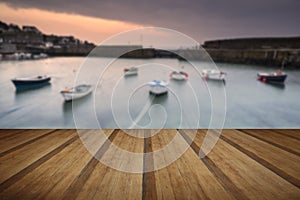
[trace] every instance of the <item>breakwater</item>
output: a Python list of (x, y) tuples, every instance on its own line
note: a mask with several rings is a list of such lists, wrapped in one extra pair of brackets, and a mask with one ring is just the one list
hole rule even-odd
[(286, 37), (282, 38), (256, 38), (234, 39), (221, 40), (207, 41), (201, 46), (206, 49), (209, 54), (215, 62), (237, 63), (248, 64), (258, 64), (270, 66), (281, 66), (282, 64), (287, 67), (300, 67), (300, 37)]
[(222, 40), (208, 41), (203, 44), (202, 48), (198, 47), (191, 49), (180, 49), (170, 51), (166, 50), (151, 48), (144, 48), (138, 45), (134, 46), (105, 46), (97, 47), (93, 52), (94, 56), (103, 57), (116, 57), (116, 56), (124, 58), (175, 58), (185, 60), (185, 59), (192, 60), (203, 60), (202, 56), (206, 56), (200, 51), (206, 50), (207, 52), (214, 62), (247, 64), (252, 64), (277, 67), (284, 65), (286, 67), (300, 67), (300, 37), (293, 37), (289, 38), (258, 38), (240, 39)]
[[(205, 49), (214, 62), (227, 63), (252, 64), (278, 67), (283, 65), (286, 67), (300, 67), (300, 49)], [(132, 51), (125, 53), (120, 57), (125, 58), (175, 58), (183, 60), (187, 59), (190, 60), (201, 60), (203, 59), (201, 55), (204, 55), (199, 51), (204, 51), (197, 49), (188, 49), (169, 51), (165, 50), (161, 50), (150, 48), (148, 49), (141, 49)], [(110, 57), (106, 55), (105, 57)]]

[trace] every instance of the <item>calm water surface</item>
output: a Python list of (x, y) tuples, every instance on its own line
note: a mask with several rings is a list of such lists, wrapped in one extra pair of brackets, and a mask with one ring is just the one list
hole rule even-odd
[[(300, 128), (300, 70), (286, 70), (288, 77), (284, 86), (278, 85), (265, 84), (256, 80), (257, 71), (273, 71), (277, 68), (265, 68), (261, 66), (230, 64), (216, 64), (219, 68), (227, 73), (226, 83), (214, 81), (205, 82), (200, 77), (196, 69), (186, 62), (181, 62), (175, 59), (151, 59), (147, 60), (131, 59), (120, 59), (104, 70), (109, 58), (92, 58), (85, 69), (84, 58), (76, 57), (68, 58), (62, 57), (31, 61), (0, 61), (0, 128), (76, 128), (73, 113), (78, 128), (143, 128), (206, 128), (211, 126), (212, 121), (218, 121), (217, 127), (224, 121), (224, 128)], [(59, 92), (67, 86), (72, 86), (77, 75), (76, 83), (91, 83), (95, 89), (91, 95), (71, 103), (65, 103)], [(46, 74), (53, 76), (50, 84), (40, 88), (22, 91), (16, 91), (11, 79), (17, 77), (22, 77)], [(149, 89), (145, 83), (154, 79), (165, 80), (169, 82), (169, 92), (167, 96), (155, 97), (149, 95)], [(174, 69), (183, 69), (190, 74), (189, 81), (183, 82), (169, 80), (169, 73)], [(139, 66), (139, 76), (123, 77), (123, 70), (124, 66)], [(196, 62), (198, 66), (205, 68), (207, 63)], [(226, 111), (226, 117), (224, 120), (224, 111)]]

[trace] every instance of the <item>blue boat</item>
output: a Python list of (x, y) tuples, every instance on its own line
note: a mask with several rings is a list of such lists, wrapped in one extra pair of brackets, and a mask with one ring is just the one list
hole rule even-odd
[(31, 88), (40, 87), (49, 84), (51, 77), (46, 75), (42, 75), (44, 76), (27, 77), (23, 78), (18, 78), (12, 79), (13, 84), (15, 85), (16, 89), (27, 89)]

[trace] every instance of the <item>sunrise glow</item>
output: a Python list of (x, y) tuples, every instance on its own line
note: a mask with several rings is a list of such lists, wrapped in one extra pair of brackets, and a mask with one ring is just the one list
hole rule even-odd
[(63, 35), (72, 35), (82, 40), (87, 40), (96, 44), (98, 44), (102, 41), (115, 34), (125, 31), (133, 29), (142, 27), (141, 25), (112, 20), (90, 17), (74, 14), (52, 12), (43, 10), (35, 9), (14, 9), (6, 5), (7, 4), (0, 3), (0, 19), (7, 23), (12, 23), (20, 25), (31, 25), (35, 26), (44, 33), (48, 34)]

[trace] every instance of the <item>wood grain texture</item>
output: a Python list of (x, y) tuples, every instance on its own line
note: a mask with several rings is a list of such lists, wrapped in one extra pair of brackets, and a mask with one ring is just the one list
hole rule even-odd
[(146, 137), (150, 135), (150, 130), (145, 130), (144, 146), (144, 150), (143, 167), (143, 186), (142, 191), (143, 191), (142, 195), (142, 199), (145, 200), (149, 200), (151, 199), (156, 200), (157, 198), (156, 184), (155, 180), (154, 163), (153, 156), (150, 154), (153, 152), (152, 141), (151, 137)]
[[(210, 158), (226, 176), (230, 178), (233, 183), (250, 199), (262, 198), (271, 199), (294, 199), (300, 195), (298, 188), (276, 173), (268, 166), (263, 163), (264, 160), (260, 157), (252, 157), (255, 155), (251, 152), (257, 151), (258, 152), (265, 157), (262, 157), (271, 161), (268, 154), (274, 155), (268, 148), (272, 148), (272, 150), (278, 149), (283, 155), (279, 154), (277, 158), (289, 155), (296, 156), (261, 141), (256, 141), (256, 139), (250, 136), (246, 137), (238, 131), (230, 130), (223, 130), (221, 137), (214, 149), (209, 153), (208, 158)], [(201, 145), (206, 133), (200, 130), (195, 141)], [(292, 164), (294, 163), (283, 159), (287, 170), (289, 170), (288, 164), (294, 165)], [(236, 138), (241, 139), (236, 143), (230, 142), (229, 138), (231, 139)], [(248, 151), (244, 151), (244, 149), (239, 147), (247, 148)], [(262, 159), (255, 159), (260, 158)]]
[(45, 137), (55, 131), (56, 130), (29, 130), (27, 131), (23, 131), (22, 134), (16, 134), (13, 136), (1, 139), (0, 144), (0, 150), (1, 148), (0, 157), (17, 150), (42, 138)]
[(240, 131), (265, 142), (277, 147), (294, 154), (300, 156), (300, 140), (294, 138), (288, 137), (284, 136), (286, 135), (276, 133), (276, 132), (269, 130), (255, 130), (257, 131), (249, 130), (238, 130)]
[(287, 181), (300, 188), (300, 157), (268, 143), (243, 133), (235, 130), (231, 131), (225, 130), (222, 134), (222, 139), (240, 151), (246, 154), (257, 162), (275, 173)]
[[(95, 141), (97, 130), (82, 130), (78, 132), (73, 130), (0, 130), (0, 199), (145, 199), (285, 199), (300, 199), (300, 130), (223, 130), (222, 135), (210, 153), (201, 160), (198, 155), (207, 132), (206, 130), (198, 130), (195, 138), (191, 137), (190, 130), (161, 130), (154, 135), (152, 130), (105, 130), (99, 141)], [(81, 139), (92, 137), (88, 144), (93, 146), (92, 150), (88, 151), (82, 143)], [(124, 156), (124, 152), (141, 155), (136, 157)], [(172, 162), (161, 168), (159, 163), (167, 163), (171, 158)], [(182, 156), (176, 155), (184, 149)], [(130, 173), (130, 171), (139, 171), (139, 173)], [(173, 141), (177, 145), (170, 145)]]
[[(157, 187), (158, 199), (233, 199), (232, 195), (227, 191), (222, 186), (217, 180), (217, 179), (209, 170), (201, 160), (199, 159), (197, 154), (189, 147), (180, 157), (169, 165), (155, 172), (156, 182)], [(155, 151), (156, 150), (162, 149), (168, 145), (172, 140), (176, 140), (176, 134), (180, 134), (175, 130), (162, 130), (159, 134), (155, 135), (152, 140), (155, 145), (153, 145)], [(166, 160), (173, 158), (174, 152), (180, 152), (180, 146), (174, 145), (163, 151), (161, 159)], [(178, 139), (178, 143), (186, 141), (179, 135)]]
[[(124, 166), (131, 166), (126, 164), (127, 160), (126, 158), (122, 159), (122, 155), (121, 152), (114, 148), (109, 148), (103, 156), (102, 161), (97, 163), (94, 168), (88, 179), (83, 186), (78, 195), (76, 199), (142, 199), (142, 173), (126, 173), (110, 167), (102, 163), (104, 162), (114, 160), (114, 163), (118, 166), (126, 165)], [(143, 140), (139, 138), (135, 140), (134, 138), (128, 135), (122, 131), (118, 131), (110, 145), (115, 145), (130, 152), (139, 152), (143, 153)], [(140, 167), (142, 167), (142, 159), (140, 163), (132, 162), (132, 166), (140, 164)], [(140, 130), (136, 132), (140, 135)], [(130, 139), (127, 143), (126, 139)]]

